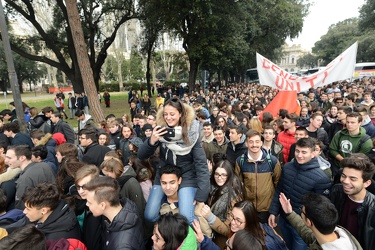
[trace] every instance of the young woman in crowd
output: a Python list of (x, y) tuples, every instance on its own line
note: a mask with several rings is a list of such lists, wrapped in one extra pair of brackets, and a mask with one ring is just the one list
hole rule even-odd
[(146, 201), (147, 202), (153, 183), (153, 181), (155, 177), (155, 172), (149, 160), (142, 161), (140, 160), (136, 157), (131, 157), (130, 162), (132, 162), (132, 166), (136, 173), (136, 178), (138, 181), (141, 187), (143, 194), (144, 197)]
[(123, 157), (123, 159), (122, 160), (124, 165), (128, 164), (129, 158), (129, 157), (131, 154), (131, 152), (129, 146), (130, 142), (129, 140), (135, 137), (136, 137), (136, 133), (133, 128), (129, 123), (126, 123), (121, 129), (121, 136), (119, 149), (121, 150)]
[(250, 119), (249, 124), (250, 129), (255, 130), (261, 133), (263, 132), (263, 129), (261, 121), (256, 117), (254, 117)]
[(214, 125), (214, 127), (217, 126), (223, 127), (223, 128), (225, 132), (226, 137), (229, 138), (229, 133), (230, 131), (229, 126), (226, 120), (223, 116), (219, 115), (217, 115)]
[(104, 132), (100, 132), (98, 138), (98, 144), (104, 146), (108, 147), (112, 150), (115, 150), (116, 148), (115, 144), (110, 145), (110, 137), (108, 133)]
[[(194, 109), (177, 98), (172, 98), (165, 102), (163, 109), (159, 110), (157, 114), (157, 125), (154, 129), (151, 137), (143, 143), (138, 152), (138, 159), (145, 160), (153, 155), (158, 147), (160, 150), (160, 160), (158, 166), (157, 164), (155, 183), (152, 189), (146, 206), (145, 215), (146, 220), (154, 222), (158, 219), (162, 198), (164, 195), (160, 183), (160, 168), (167, 164), (181, 168), (182, 174), (182, 182), (178, 191), (179, 201), (179, 212), (186, 217), (190, 225), (196, 217), (194, 214), (195, 206), (201, 207), (207, 199), (209, 191), (209, 174), (206, 157), (203, 149), (199, 140), (199, 123), (195, 118), (195, 114)], [(167, 128), (173, 132), (171, 137), (165, 137), (167, 133)]]
[(197, 249), (197, 244), (193, 229), (190, 227), (186, 218), (180, 214), (167, 213), (161, 216), (160, 217), (154, 227), (154, 230), (152, 238), (153, 242), (153, 250), (175, 250), (180, 249), (193, 250)]
[[(224, 155), (220, 154), (215, 154), (214, 156), (216, 164), (214, 165), (211, 177), (211, 191), (206, 205), (202, 208), (201, 212), (202, 216), (206, 218), (210, 226), (216, 233), (214, 241), (221, 249), (225, 247), (225, 242), (231, 233), (230, 226), (231, 221), (230, 220), (229, 213), (232, 209), (235, 203), (244, 199), (244, 189), (240, 180), (233, 170), (232, 165), (228, 160), (226, 160)], [(217, 158), (222, 158), (218, 161), (217, 163)]]
[(371, 105), (373, 106), (370, 106), (369, 111), (369, 116), (373, 124), (375, 125), (375, 105)]

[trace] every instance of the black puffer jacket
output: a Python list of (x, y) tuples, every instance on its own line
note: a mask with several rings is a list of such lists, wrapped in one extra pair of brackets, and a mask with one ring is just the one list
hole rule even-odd
[(141, 250), (146, 249), (143, 240), (143, 229), (141, 220), (139, 216), (137, 206), (133, 202), (126, 198), (127, 199), (122, 200), (122, 208), (120, 212), (116, 215), (111, 223), (107, 221), (106, 225), (106, 229), (104, 241), (104, 250), (120, 250), (124, 249)]
[[(47, 240), (56, 240), (62, 238), (73, 238), (81, 240), (80, 228), (75, 214), (73, 210), (71, 210), (65, 201), (61, 200), (57, 206), (44, 222), (45, 223), (37, 223), (36, 226), (39, 230), (43, 232)], [(4, 228), (10, 233), (16, 229), (24, 226), (31, 223), (26, 216), (24, 218)]]
[(279, 200), (280, 192), (284, 192), (285, 196), (289, 198), (294, 211), (298, 214), (300, 214), (299, 208), (301, 207), (301, 197), (308, 192), (312, 192), (329, 195), (328, 194), (331, 186), (331, 182), (328, 176), (320, 169), (318, 161), (315, 157), (307, 163), (303, 164), (298, 164), (297, 161), (290, 162), (284, 165), (281, 176), (272, 200), (271, 206), (269, 212), (274, 215), (278, 215), (281, 210), (281, 206)]
[[(358, 234), (360, 237), (358, 240), (363, 248), (365, 250), (370, 250), (375, 249), (375, 236), (374, 238), (375, 232), (375, 195), (367, 191), (364, 201), (361, 206), (357, 207), (358, 216), (358, 220), (359, 230)], [(339, 217), (338, 221), (342, 220), (341, 219), (342, 211), (344, 206), (345, 200), (346, 195), (343, 190), (342, 184), (336, 184), (331, 188), (330, 198), (332, 202), (335, 206), (338, 211)]]

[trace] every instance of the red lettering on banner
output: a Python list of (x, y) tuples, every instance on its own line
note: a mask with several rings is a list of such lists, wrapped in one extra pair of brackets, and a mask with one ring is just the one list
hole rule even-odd
[(268, 65), (271, 63), (272, 64), (271, 62), (264, 58), (263, 59), (262, 67), (268, 69), (272, 66)]
[(324, 83), (327, 76), (328, 76), (328, 72), (326, 71), (324, 71), (324, 77), (322, 81), (322, 83)]
[(295, 91), (300, 92), (300, 83), (298, 82), (295, 83), (287, 80), (284, 78), (277, 75), (276, 78), (275, 83), (276, 87), (280, 89), (281, 90), (293, 90), (291, 91), (297, 90)]
[[(282, 77), (280, 80), (280, 76), (276, 76), (276, 79), (275, 84), (277, 88), (282, 89), (283, 89), (284, 82)], [(281, 85), (279, 85), (280, 83), (278, 82), (281, 82)]]
[(306, 79), (304, 79), (306, 82), (310, 84), (311, 88), (314, 88), (315, 84), (314, 85), (314, 81), (317, 77), (317, 75), (314, 76), (314, 77)]
[(277, 74), (281, 75), (279, 74), (281, 70), (282, 71), (277, 65), (273, 64), (272, 64), (271, 68), (273, 72), (274, 71), (275, 73), (279, 73)]

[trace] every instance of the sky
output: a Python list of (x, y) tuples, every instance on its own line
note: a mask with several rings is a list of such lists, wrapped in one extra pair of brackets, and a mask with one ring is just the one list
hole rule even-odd
[(365, 2), (365, 0), (312, 0), (313, 4), (310, 8), (309, 14), (305, 17), (303, 29), (298, 38), (291, 40), (287, 40), (287, 44), (301, 44), (302, 47), (309, 50), (314, 46), (314, 43), (321, 39), (319, 38), (327, 33), (329, 26), (343, 20), (350, 18), (359, 16), (359, 9)]

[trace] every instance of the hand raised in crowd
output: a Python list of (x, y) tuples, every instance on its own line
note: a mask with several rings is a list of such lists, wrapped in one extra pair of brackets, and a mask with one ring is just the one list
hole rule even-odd
[(163, 138), (163, 137), (167, 132), (166, 128), (164, 128), (160, 126), (156, 126), (153, 130), (152, 134), (150, 138), (150, 144), (153, 145), (162, 138)]
[(284, 212), (287, 214), (289, 214), (293, 212), (292, 206), (290, 202), (290, 199), (287, 199), (287, 198), (284, 193), (281, 192), (279, 196), (279, 200)]

